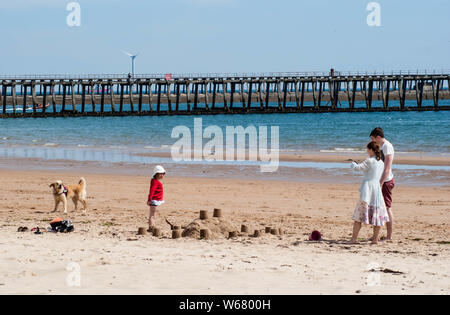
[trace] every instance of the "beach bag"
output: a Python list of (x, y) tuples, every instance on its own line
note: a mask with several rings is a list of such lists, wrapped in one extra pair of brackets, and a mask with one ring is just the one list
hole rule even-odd
[(73, 231), (74, 229), (74, 227), (72, 221), (68, 220), (63, 220), (62, 218), (58, 218), (58, 219), (53, 220), (50, 224), (52, 231), (56, 232), (57, 233), (69, 233)]

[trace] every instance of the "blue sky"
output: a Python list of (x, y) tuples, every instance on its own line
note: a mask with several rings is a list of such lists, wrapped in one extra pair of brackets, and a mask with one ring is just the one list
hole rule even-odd
[(81, 27), (69, 27), (66, 23), (66, 5), (72, 0), (0, 0), (0, 74), (48, 73), (128, 73), (130, 69), (130, 60), (121, 51), (139, 52), (140, 56), (136, 60), (136, 73), (143, 73), (310, 71), (333, 68), (345, 70), (450, 69), (450, 0), (409, 1), (395, 0), (378, 0), (381, 6), (381, 27), (369, 27), (366, 22), (368, 0), (271, 0), (77, 0), (81, 7)]

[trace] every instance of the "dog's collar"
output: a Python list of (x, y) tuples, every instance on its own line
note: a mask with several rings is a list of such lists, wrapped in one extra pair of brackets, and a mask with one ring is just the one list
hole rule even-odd
[(66, 186), (63, 186), (64, 189), (63, 192), (56, 194), (54, 195), (59, 195), (57, 196), (64, 194), (67, 196), (68, 191)]

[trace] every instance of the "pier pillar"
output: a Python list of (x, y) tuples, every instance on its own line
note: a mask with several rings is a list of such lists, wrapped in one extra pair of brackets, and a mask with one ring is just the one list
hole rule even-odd
[(267, 81), (266, 84), (266, 93), (265, 97), (266, 99), (265, 110), (267, 111), (269, 109), (270, 97), (270, 83), (271, 85), (270, 81)]
[[(63, 96), (62, 105), (62, 109), (63, 113), (65, 111), (66, 101), (66, 86), (63, 82), (62, 88), (63, 86)], [(35, 105), (33, 105), (33, 109), (35, 109)]]
[(208, 86), (209, 82), (207, 81), (205, 81), (204, 86), (205, 103), (206, 110), (209, 110), (209, 101), (208, 90)]
[(142, 111), (143, 95), (143, 84), (142, 84), (139, 79), (137, 84), (139, 96), (138, 101), (138, 113), (141, 113)]
[(43, 101), (42, 105), (43, 105), (42, 109), (42, 113), (46, 113), (47, 97), (47, 86), (44, 81), (43, 86)]
[(187, 101), (187, 111), (190, 112), (191, 110), (191, 91), (190, 87), (191, 83), (189, 80), (186, 85)]
[(212, 93), (213, 91), (212, 102), (212, 107), (213, 111), (215, 109), (216, 101), (217, 85), (216, 81), (215, 81), (211, 84), (213, 85), (213, 89)]
[(248, 99), (247, 108), (250, 109), (251, 109), (252, 100), (253, 86), (253, 82), (251, 81), (249, 82)]
[(416, 97), (418, 109), (422, 107), (423, 95), (424, 82), (421, 78), (421, 80), (416, 80)]
[(4, 81), (3, 80), (2, 87), (2, 93), (3, 109), (2, 113), (5, 114), (6, 114), (7, 95), (7, 87)]
[(149, 80), (148, 86), (149, 100), (149, 111), (152, 112), (153, 112), (153, 95), (152, 88), (152, 84)]
[(16, 82), (14, 81), (12, 81), (11, 88), (12, 105), (13, 107), (13, 113), (16, 114), (16, 107), (17, 103), (16, 94)]
[(85, 112), (86, 96), (86, 88), (85, 84), (82, 83), (81, 86), (81, 113), (84, 114)]
[(178, 114), (179, 109), (180, 99), (180, 85), (181, 85), (180, 83), (176, 83), (176, 106), (175, 110)]
[(158, 81), (157, 86), (157, 113), (160, 113), (161, 107), (161, 97), (162, 87), (160, 83)]
[(96, 108), (95, 93), (95, 85), (93, 81), (90, 81), (90, 86), (91, 92), (90, 90), (91, 98), (92, 112), (96, 112)]
[(133, 95), (134, 81), (130, 81), (128, 85), (129, 90), (130, 106), (131, 109), (130, 109), (133, 114), (134, 110), (134, 104)]
[(121, 113), (123, 112), (124, 98), (124, 91), (125, 87), (123, 83), (121, 81), (120, 86), (120, 91), (119, 108), (119, 112)]
[(282, 107), (281, 92), (282, 91), (281, 84), (282, 84), (280, 79), (277, 79), (276, 86), (277, 94), (278, 106), (278, 110), (281, 111), (282, 111)]
[(383, 105), (384, 109), (388, 109), (389, 108), (389, 104), (390, 86), (390, 80), (385, 80), (387, 81), (381, 81), (383, 97)]
[(101, 89), (101, 106), (100, 111), (103, 115), (104, 111), (105, 99), (105, 86), (102, 81), (99, 85), (99, 86)]
[[(53, 111), (53, 115), (56, 115), (57, 111), (56, 107), (56, 103), (55, 88), (55, 83), (52, 79), (51, 84), (51, 93), (52, 103)], [(26, 90), (25, 88), (25, 92), (26, 94)], [(24, 102), (26, 102), (25, 100)]]
[(198, 101), (199, 87), (199, 83), (194, 83), (194, 104), (193, 108), (195, 112), (196, 111), (198, 107)]
[(26, 113), (27, 99), (27, 92), (28, 94), (27, 90), (28, 87), (25, 82), (23, 86), (23, 105), (22, 112), (25, 113)]
[(36, 85), (35, 81), (31, 81), (31, 88), (32, 104), (33, 112), (35, 115), (36, 111), (36, 102), (37, 104), (36, 97)]
[(172, 101), (171, 96), (172, 98), (171, 91), (171, 82), (168, 81), (166, 84), (167, 99), (168, 105), (168, 110), (170, 114), (172, 111)]
[(437, 80), (432, 80), (433, 98), (434, 105), (435, 109), (438, 109), (439, 105), (439, 95), (440, 91), (441, 79), (435, 79)]
[(71, 86), (70, 84), (71, 90), (71, 94), (72, 110), (74, 112), (76, 112), (76, 105), (75, 94), (75, 90), (73, 81), (71, 81)]
[(113, 113), (115, 112), (115, 108), (114, 91), (114, 83), (112, 79), (109, 83), (110, 92), (109, 90), (110, 95), (111, 111)]

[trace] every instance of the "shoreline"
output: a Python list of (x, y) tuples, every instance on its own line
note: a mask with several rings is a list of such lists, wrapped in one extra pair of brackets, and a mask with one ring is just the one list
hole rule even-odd
[[(313, 152), (299, 153), (285, 154), (287, 153), (280, 154), (279, 161), (284, 162), (307, 162), (330, 163), (346, 163), (348, 159), (352, 159), (364, 161), (367, 157), (365, 154), (349, 151), (347, 152), (337, 153), (321, 152)], [(430, 166), (450, 166), (450, 155), (443, 153), (448, 156), (439, 156), (439, 153), (396, 153), (394, 164), (403, 165)], [(148, 157), (171, 158), (171, 153), (167, 152), (153, 152), (151, 153), (137, 153), (136, 156)], [(245, 158), (248, 159), (248, 153)]]

